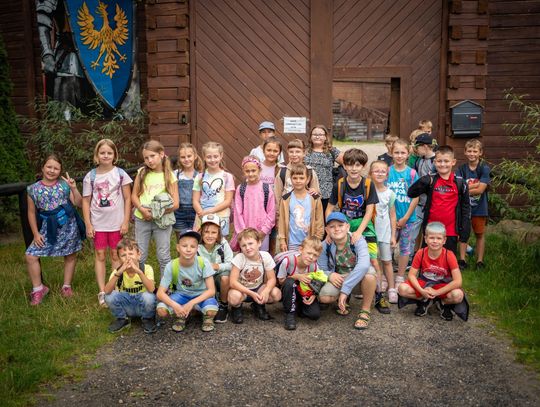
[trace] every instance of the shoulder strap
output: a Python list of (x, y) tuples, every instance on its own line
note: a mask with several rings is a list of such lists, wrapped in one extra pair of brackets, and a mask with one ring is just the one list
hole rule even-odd
[(197, 256), (197, 260), (199, 269), (201, 272), (204, 268), (204, 260), (202, 256)]
[(224, 251), (223, 244), (220, 244), (217, 250), (218, 255), (220, 256), (221, 262), (222, 263), (224, 263), (224, 260), (225, 256)]
[(281, 167), (280, 169), (279, 176), (282, 182), (283, 188), (285, 188), (285, 182), (287, 167)]
[(342, 178), (339, 178), (337, 184), (338, 206), (340, 209), (341, 211), (343, 204), (344, 192), (343, 183), (345, 178), (344, 177), (340, 177)]
[(313, 179), (313, 169), (311, 168), (307, 168), (308, 180), (307, 185), (310, 186), (311, 186), (311, 183)]
[(179, 283), (178, 279), (179, 275), (179, 259), (177, 259), (179, 258), (173, 259), (171, 263), (172, 275), (171, 287), (175, 292), (178, 283)]
[(90, 172), (90, 179), (91, 189), (93, 192), (94, 188), (94, 184), (96, 177), (97, 172), (96, 168), (93, 168)]
[(118, 167), (116, 167), (119, 176), (120, 182), (120, 189), (122, 189), (123, 184), (124, 172), (125, 174), (124, 170)]
[(122, 287), (123, 283), (123, 272), (120, 277), (119, 277), (117, 281), (116, 286), (118, 289), (120, 291)]

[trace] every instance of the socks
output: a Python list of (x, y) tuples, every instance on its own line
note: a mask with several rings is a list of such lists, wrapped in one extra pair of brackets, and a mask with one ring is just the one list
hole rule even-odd
[(66, 284), (64, 283), (62, 287), (63, 288), (71, 288), (71, 284)]
[(37, 292), (43, 290), (44, 287), (43, 284), (41, 284), (37, 287), (33, 287), (32, 291), (35, 292)]

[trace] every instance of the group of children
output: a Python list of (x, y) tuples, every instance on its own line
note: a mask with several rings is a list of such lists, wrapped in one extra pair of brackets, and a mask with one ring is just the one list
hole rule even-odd
[[(211, 141), (202, 146), (201, 157), (194, 146), (186, 142), (179, 147), (177, 167), (174, 171), (162, 145), (153, 139), (142, 147), (143, 164), (134, 179), (115, 165), (119, 156), (113, 141), (103, 138), (94, 148), (95, 167), (84, 177), (82, 196), (74, 180), (64, 173), (58, 156), (48, 156), (42, 168), (42, 179), (28, 187), (28, 218), (35, 239), (25, 253), (32, 287), (30, 304), (39, 305), (50, 289), (42, 283), (39, 256), (65, 256), (63, 296), (73, 296), (71, 285), (78, 252), (85, 236), (93, 240), (99, 305), (109, 308), (115, 319), (108, 328), (114, 333), (128, 326), (132, 317), (141, 317), (144, 332), (152, 334), (167, 317), (173, 317), (172, 330), (182, 332), (193, 309), (203, 315), (202, 331), (214, 331), (214, 323), (243, 323), (243, 303), (249, 302), (256, 317), (264, 321), (272, 318), (264, 305), (283, 301), (285, 329), (296, 329), (296, 315), (318, 320), (324, 304), (335, 304), (338, 315), (349, 315), (352, 289), (359, 285), (361, 306), (353, 327), (366, 330), (370, 323), (372, 302), (380, 313), (390, 313), (389, 303), (398, 303), (399, 297), (416, 300), (416, 315), (423, 316), (432, 301), (441, 307), (441, 318), (452, 320), (452, 306), (463, 301), (460, 268), (466, 267), (465, 255), (471, 224), (477, 237), (477, 268), (483, 267), (484, 229), (487, 218), (486, 188), (489, 183), (489, 167), (481, 160), (482, 146), (478, 140), (469, 140), (464, 148), (467, 161), (454, 175), (455, 157), (450, 146), (437, 147), (427, 128), (413, 136), (413, 144), (389, 135), (385, 139), (389, 151), (371, 164), (368, 177), (363, 174), (369, 157), (357, 147), (342, 153), (331, 145), (327, 128), (319, 124), (311, 129), (307, 144), (298, 138), (287, 143), (288, 163), (284, 163), (283, 149), (272, 122), (260, 123), (261, 144), (241, 161), (244, 180), (236, 188), (233, 175), (225, 170), (223, 146)], [(161, 278), (157, 288), (153, 268), (146, 262), (153, 237)], [(170, 239), (174, 229), (178, 257), (171, 260)], [(394, 247), (398, 252), (398, 268), (395, 280), (392, 262)], [(346, 173), (334, 180), (334, 166), (342, 164)], [(106, 255), (108, 248), (112, 271), (106, 280)], [(131, 220), (134, 224), (135, 239), (126, 238)], [(416, 251), (406, 282), (405, 275), (409, 260)], [(74, 206), (82, 206), (83, 220)], [(418, 158), (411, 162), (411, 152)]]

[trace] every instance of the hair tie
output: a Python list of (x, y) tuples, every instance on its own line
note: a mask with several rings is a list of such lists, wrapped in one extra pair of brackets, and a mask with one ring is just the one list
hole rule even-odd
[(243, 158), (241, 165), (243, 168), (246, 164), (251, 163), (252, 163), (256, 164), (259, 169), (261, 169), (261, 165), (260, 160), (256, 157), (252, 156), (248, 156)]

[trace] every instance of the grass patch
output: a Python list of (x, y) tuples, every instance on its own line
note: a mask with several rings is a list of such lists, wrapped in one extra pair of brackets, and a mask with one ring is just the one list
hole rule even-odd
[(106, 331), (111, 318), (108, 310), (99, 309), (97, 302), (97, 289), (93, 267), (93, 255), (88, 246), (80, 253), (73, 285), (75, 296), (65, 300), (59, 293), (63, 280), (63, 258), (42, 258), (44, 280), (51, 290), (41, 305), (37, 307), (30, 307), (27, 294), (31, 288), (24, 258), (24, 245), (19, 242), (0, 246), (0, 278), (2, 282), (0, 297), (0, 406), (14, 406), (27, 405), (32, 402), (32, 395), (40, 391), (40, 385), (63, 376), (73, 379), (80, 378), (88, 361), (92, 359), (97, 349), (105, 343), (112, 341), (114, 337)]
[[(537, 270), (540, 259), (540, 241), (529, 246), (505, 236), (489, 234), (486, 243), (487, 251), (485, 271), (464, 271), (464, 286), (470, 294), (470, 298), (482, 315), (486, 316), (496, 322), (497, 326), (509, 334), (517, 351), (517, 360), (531, 365), (540, 373), (540, 295), (540, 274)], [(470, 265), (475, 263), (469, 260)]]

